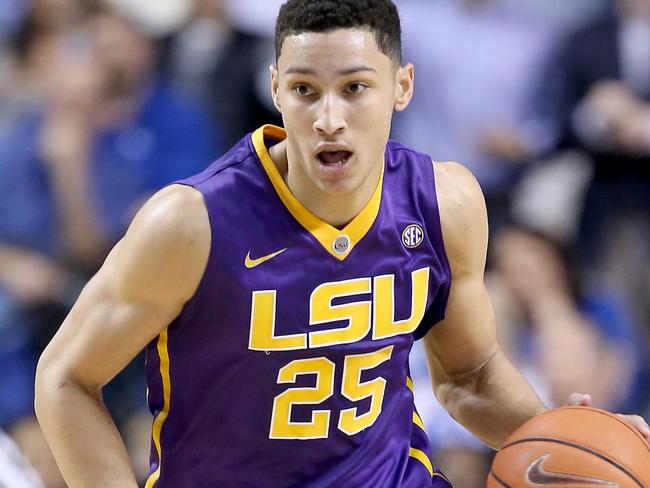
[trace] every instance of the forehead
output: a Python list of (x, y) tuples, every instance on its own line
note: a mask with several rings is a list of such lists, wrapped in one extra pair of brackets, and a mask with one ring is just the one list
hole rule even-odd
[(373, 33), (368, 30), (358, 29), (338, 29), (325, 32), (308, 32), (287, 36), (283, 43), (281, 53), (278, 59), (278, 67), (281, 72), (298, 69), (322, 70), (337, 69), (346, 66), (364, 65), (379, 70), (390, 66), (391, 62), (389, 58), (379, 50)]

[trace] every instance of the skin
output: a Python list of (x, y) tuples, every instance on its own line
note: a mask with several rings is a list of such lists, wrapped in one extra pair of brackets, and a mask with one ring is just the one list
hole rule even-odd
[(424, 339), (424, 346), (435, 395), (452, 416), (491, 447), (498, 448), (513, 431), (527, 420), (546, 409), (533, 390), (505, 356), (497, 342), (494, 310), (484, 284), (484, 272), (488, 237), (487, 214), (483, 197), (477, 182), (467, 169), (456, 163), (435, 164), (437, 192), (446, 251), (452, 272), (452, 286), (444, 320), (431, 329)]
[[(137, 487), (121, 437), (101, 401), (100, 389), (176, 317), (197, 288), (208, 259), (211, 237), (207, 212), (201, 194), (192, 188), (173, 186), (160, 191), (139, 212), (125, 236), (112, 251), (96, 276), (91, 280), (38, 364), (35, 407), (42, 427), (69, 487)], [(380, 51), (369, 32), (350, 29), (290, 36), (285, 42), (276, 68), (272, 69), (274, 102), (283, 115), (289, 139), (273, 147), (271, 156), (293, 192), (307, 208), (331, 224), (340, 225), (351, 220), (367, 202), (378, 181), (393, 110), (403, 110), (411, 99), (413, 88), (413, 66), (399, 67)], [(485, 206), (478, 184), (464, 167), (452, 163), (436, 166), (437, 183), (445, 243), (452, 268), (453, 282), (446, 320), (434, 327), (425, 340), (435, 392), (452, 414), (492, 446), (498, 446), (520, 424), (545, 408), (534, 393), (501, 353), (495, 338), (494, 315), (483, 284), (487, 231)], [(322, 141), (344, 141), (355, 154), (346, 168), (335, 175), (322, 171), (313, 153)], [(371, 68), (345, 74), (339, 73), (357, 65)], [(293, 67), (307, 68), (311, 72), (291, 73)]]
[(211, 238), (208, 216), (202, 197), (197, 191), (185, 187), (173, 186), (163, 190), (150, 199), (136, 216), (125, 236), (110, 253), (104, 264), (83, 290), (77, 302), (40, 359), (37, 370), (35, 407), (38, 419), (63, 475), (69, 487), (138, 487), (124, 444), (101, 399), (101, 388), (119, 372), (180, 313), (182, 307), (194, 293), (207, 263)]
[[(309, 33), (288, 37), (285, 41), (276, 67), (271, 66), (273, 102), (280, 112), (288, 135), (287, 140), (271, 148), (271, 157), (277, 161), (291, 191), (312, 213), (336, 226), (344, 225), (360, 212), (370, 198), (380, 178), (385, 144), (389, 136), (392, 113), (406, 108), (413, 94), (413, 66), (396, 67), (396, 63), (379, 51), (373, 35), (368, 31), (341, 29), (325, 33)], [(344, 174), (332, 176), (324, 173), (316, 160), (316, 154), (321, 143), (341, 144), (354, 153)]]

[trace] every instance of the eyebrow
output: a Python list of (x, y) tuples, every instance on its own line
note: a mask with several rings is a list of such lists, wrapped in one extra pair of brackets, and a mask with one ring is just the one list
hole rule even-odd
[[(359, 65), (337, 71), (336, 74), (340, 76), (344, 76), (356, 73), (365, 71), (377, 73), (376, 69), (368, 66)], [(299, 67), (291, 67), (286, 70), (284, 74), (295, 74), (312, 75), (316, 75), (316, 71), (312, 69), (298, 66)]]

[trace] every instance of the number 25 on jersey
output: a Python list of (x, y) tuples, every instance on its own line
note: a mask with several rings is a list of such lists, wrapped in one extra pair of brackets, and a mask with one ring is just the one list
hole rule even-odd
[[(406, 319), (394, 320), (394, 275), (385, 275), (372, 278), (363, 278), (323, 284), (315, 288), (310, 297), (310, 326), (337, 321), (347, 322), (345, 327), (299, 334), (275, 336), (276, 290), (254, 291), (252, 300), (249, 348), (253, 350), (288, 350), (313, 349), (361, 341), (372, 328), (372, 339), (377, 340), (414, 332), (425, 314), (429, 280), (429, 267), (412, 272), (411, 316)], [(316, 375), (315, 388), (290, 388), (274, 398), (269, 437), (273, 439), (298, 439), (302, 440), (328, 438), (331, 410), (314, 409), (308, 422), (292, 422), (291, 415), (293, 405), (318, 405), (334, 395), (335, 364), (325, 357), (295, 359), (279, 370), (277, 383), (295, 384), (299, 375)], [(389, 346), (370, 353), (345, 356), (340, 394), (353, 403), (370, 398), (370, 409), (362, 414), (354, 407), (339, 411), (338, 429), (351, 436), (373, 425), (381, 413), (387, 379), (380, 377), (361, 383), (361, 371), (374, 369), (391, 358), (394, 346)], [(369, 294), (373, 292), (373, 301), (358, 301), (341, 305), (331, 304), (337, 298)], [(371, 325), (371, 311), (375, 320)]]

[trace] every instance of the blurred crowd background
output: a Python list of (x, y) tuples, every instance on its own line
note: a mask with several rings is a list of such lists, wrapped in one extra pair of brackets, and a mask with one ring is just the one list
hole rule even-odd
[[(491, 238), (486, 282), (496, 308), (500, 341), (504, 349), (550, 406), (561, 405), (572, 391), (592, 393), (596, 407), (650, 415), (647, 351), (650, 346), (650, 0), (397, 0), (403, 23), (404, 59), (416, 65), (416, 95), (408, 110), (394, 119), (393, 137), (440, 160), (459, 160), (470, 167), (482, 184), (490, 212)], [(161, 186), (201, 170), (244, 135), (264, 123), (281, 123), (270, 102), (268, 65), (274, 62), (272, 35), (279, 0), (96, 0), (0, 0), (0, 486), (23, 487), (65, 487), (32, 413), (35, 362), (86, 282), (121, 235), (140, 204)], [(435, 460), (459, 488), (482, 488), (492, 454), (434, 403), (422, 350), (416, 344), (411, 361), (417, 404), (432, 441)], [(147, 474), (151, 419), (146, 410), (141, 356), (105, 390), (105, 400), (123, 434), (139, 477)]]

